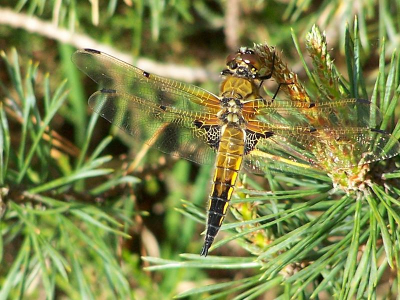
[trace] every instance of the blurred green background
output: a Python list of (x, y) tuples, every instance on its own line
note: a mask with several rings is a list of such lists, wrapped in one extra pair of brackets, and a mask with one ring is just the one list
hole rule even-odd
[[(346, 73), (345, 34), (346, 26), (352, 27), (357, 15), (361, 50), (359, 59), (370, 94), (377, 77), (380, 62), (389, 63), (393, 52), (399, 45), (399, 1), (309, 1), (287, 0), (280, 1), (132, 0), (88, 1), (2, 0), (0, 4), (0, 92), (2, 130), (1, 227), (0, 299), (170, 299), (179, 294), (186, 299), (252, 299), (271, 299), (296, 294), (282, 281), (271, 281), (249, 294), (241, 294), (228, 285), (233, 280), (244, 290), (256, 287), (261, 277), (256, 276), (261, 265), (252, 265), (252, 257), (234, 241), (216, 249), (210, 254), (218, 257), (205, 263), (194, 256), (178, 257), (182, 253), (198, 254), (202, 246), (206, 203), (212, 168), (176, 159), (144, 146), (91, 112), (87, 105), (87, 98), (98, 89), (96, 84), (79, 72), (71, 60), (72, 53), (78, 48), (91, 48), (103, 51), (155, 74), (195, 84), (218, 94), (219, 72), (224, 68), (226, 56), (241, 46), (251, 46), (255, 43), (267, 43), (282, 51), (290, 69), (297, 73), (307, 87), (307, 78), (292, 39), (292, 30), (304, 54), (306, 35), (316, 23), (326, 34), (330, 54), (340, 72)], [(268, 191), (273, 188), (273, 181), (249, 179), (249, 187)], [(331, 293), (341, 282), (333, 281), (333, 287), (319, 294), (320, 299), (336, 298)], [(328, 177), (315, 179), (324, 191), (328, 193), (330, 186)], [(312, 292), (304, 289), (297, 299), (307, 299)], [(383, 39), (385, 39), (386, 55), (379, 57)], [(165, 266), (162, 270), (144, 269), (150, 265)], [(388, 286), (383, 286), (383, 295), (392, 295)], [(210, 284), (221, 284), (212, 290), (206, 290)], [(187, 264), (168, 264), (187, 259)], [(129, 170), (136, 158), (138, 166)], [(244, 259), (228, 260), (230, 255)], [(197, 287), (196, 293), (183, 293)], [(226, 233), (221, 231), (219, 238), (226, 237)], [(142, 256), (154, 258), (142, 260)], [(142, 151), (145, 155), (137, 158)]]

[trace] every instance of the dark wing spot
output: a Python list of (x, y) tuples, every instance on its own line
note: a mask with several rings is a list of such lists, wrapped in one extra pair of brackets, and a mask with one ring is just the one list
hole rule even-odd
[(254, 132), (255, 131), (247, 130), (246, 131), (245, 151), (245, 155), (249, 153), (253, 150), (254, 150), (260, 138), (267, 138), (273, 136), (273, 133), (271, 132), (264, 132), (263, 134)]
[(371, 101), (364, 99), (357, 99), (357, 103), (364, 104), (371, 104)]
[(312, 108), (316, 106), (316, 104), (314, 103), (310, 103), (309, 106), (309, 108)]
[(112, 89), (106, 89), (104, 88), (100, 90), (102, 93), (107, 93), (112, 94), (118, 92), (116, 90)]
[(193, 125), (197, 128), (205, 131), (207, 138), (207, 144), (213, 149), (217, 150), (219, 146), (221, 136), (220, 127), (217, 125), (204, 125), (204, 123), (198, 120), (193, 121)]
[(389, 133), (383, 130), (372, 128), (370, 128), (371, 132), (374, 132), (383, 134), (387, 134)]
[(143, 71), (143, 75), (147, 78), (149, 78), (150, 77), (150, 73), (146, 72), (147, 71)]
[(207, 133), (207, 142), (210, 147), (216, 150), (218, 149), (221, 137), (220, 127), (218, 126), (203, 126)]
[(200, 128), (204, 125), (203, 124), (201, 121), (195, 120), (193, 123), (196, 128)]
[(263, 137), (260, 133), (260, 137), (268, 138), (273, 136), (275, 134), (272, 132), (264, 132)]
[(318, 131), (317, 130), (317, 129), (313, 127), (310, 127), (309, 130), (310, 133)]
[(88, 48), (83, 49), (87, 52), (88, 52), (96, 54), (101, 54), (101, 52), (100, 51)]
[(167, 107), (163, 105), (158, 106), (161, 108), (159, 109), (163, 109), (161, 110), (166, 111)]

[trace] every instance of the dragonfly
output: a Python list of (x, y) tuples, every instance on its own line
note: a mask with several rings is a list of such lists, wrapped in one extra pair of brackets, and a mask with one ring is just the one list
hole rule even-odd
[[(310, 102), (277, 100), (273, 97), (266, 96), (261, 87), (263, 82), (271, 77), (252, 48), (241, 47), (238, 51), (229, 55), (226, 60), (226, 67), (221, 73), (223, 78), (218, 95), (196, 86), (163, 77), (147, 72), (100, 51), (91, 49), (82, 49), (75, 52), (72, 58), (75, 65), (102, 88), (89, 97), (89, 105), (96, 113), (134, 137), (140, 143), (144, 142), (166, 153), (198, 163), (214, 165), (214, 171), (208, 201), (207, 223), (204, 243), (200, 255), (207, 256), (210, 248), (225, 218), (239, 174), (243, 168), (257, 174), (263, 174), (272, 167), (282, 165), (275, 157), (285, 157), (288, 162), (318, 168), (320, 164), (317, 155), (309, 150), (315, 147), (321, 148), (334, 160), (336, 168), (345, 168), (354, 165), (369, 163), (397, 155), (400, 151), (400, 144), (396, 142), (389, 148), (385, 147), (391, 139), (390, 134), (369, 127), (371, 105), (369, 101), (360, 99), (345, 99), (338, 101), (326, 101)], [(355, 160), (344, 159), (339, 156), (332, 158), (330, 144), (339, 144), (360, 157)], [(314, 121), (319, 116), (331, 122), (310, 123), (310, 115)]]

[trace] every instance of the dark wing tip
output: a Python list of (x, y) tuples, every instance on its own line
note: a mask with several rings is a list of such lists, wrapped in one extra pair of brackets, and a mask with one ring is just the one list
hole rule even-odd
[(101, 93), (105, 93), (112, 94), (117, 93), (117, 91), (113, 89), (108, 89), (104, 88), (100, 90)]
[(93, 49), (87, 48), (82, 49), (87, 52), (89, 52), (95, 54), (101, 54), (101, 51), (100, 51)]
[(371, 101), (370, 101), (366, 99), (357, 99), (357, 101), (355, 102), (362, 104), (369, 104), (367, 105), (371, 104)]
[(371, 133), (372, 132), (380, 133), (381, 134), (388, 135), (391, 134), (386, 131), (380, 129), (374, 128), (370, 128)]

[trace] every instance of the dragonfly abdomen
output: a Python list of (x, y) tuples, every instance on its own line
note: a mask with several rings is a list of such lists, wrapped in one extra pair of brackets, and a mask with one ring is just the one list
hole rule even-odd
[(229, 204), (241, 166), (245, 149), (245, 132), (236, 126), (228, 124), (222, 129), (221, 138), (218, 149), (214, 174), (211, 190), (209, 197), (209, 203), (207, 225), (207, 230), (204, 245), (200, 255), (206, 256), (215, 238), (225, 217)]

